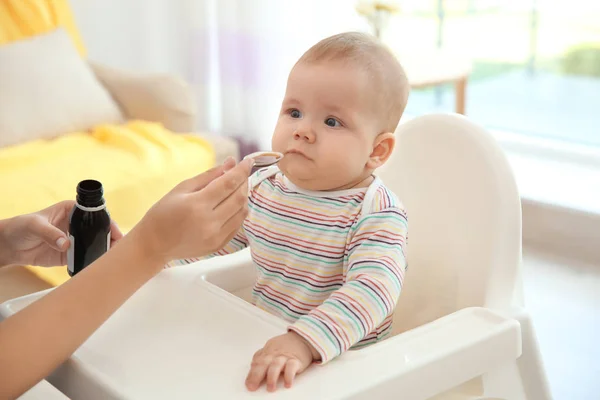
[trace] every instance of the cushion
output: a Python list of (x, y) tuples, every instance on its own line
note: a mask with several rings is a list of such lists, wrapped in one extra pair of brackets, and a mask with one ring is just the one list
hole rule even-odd
[(193, 91), (186, 82), (175, 76), (168, 74), (145, 73), (131, 72), (91, 62), (89, 64), (98, 79), (111, 94), (126, 116), (131, 119), (147, 120), (161, 123), (170, 130), (177, 132), (189, 132), (195, 129), (195, 120), (197, 108)]
[(80, 56), (68, 34), (63, 28), (57, 28), (51, 32), (6, 44), (0, 47), (0, 147), (17, 144), (36, 139), (52, 138), (65, 133), (79, 131), (86, 131), (99, 124), (108, 123), (122, 123), (124, 119), (118, 106), (107, 91), (97, 79), (89, 66)]

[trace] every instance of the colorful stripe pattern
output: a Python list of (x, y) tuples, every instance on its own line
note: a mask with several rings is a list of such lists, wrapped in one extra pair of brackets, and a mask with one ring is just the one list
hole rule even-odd
[[(249, 215), (241, 231), (217, 255), (227, 254), (240, 250), (249, 245), (258, 270), (258, 276), (253, 291), (253, 304), (290, 322), (290, 328), (302, 336), (317, 349), (324, 364), (350, 348), (360, 348), (383, 339), (391, 332), (392, 314), (401, 290), (406, 265), (405, 248), (407, 233), (407, 219), (402, 206), (396, 197), (376, 179), (371, 188), (354, 189), (336, 192), (309, 192), (296, 187), (280, 173), (263, 180), (251, 190), (249, 198)], [(197, 260), (182, 260), (177, 263), (189, 263)]]

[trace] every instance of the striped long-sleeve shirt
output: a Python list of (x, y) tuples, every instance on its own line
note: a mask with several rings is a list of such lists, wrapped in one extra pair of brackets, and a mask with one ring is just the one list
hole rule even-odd
[[(303, 336), (320, 354), (324, 364), (349, 349), (362, 347), (384, 339), (391, 331), (392, 315), (400, 293), (406, 267), (405, 250), (407, 231), (407, 220), (403, 207), (395, 195), (384, 186), (377, 177), (369, 187), (332, 192), (313, 192), (298, 188), (274, 167), (256, 172), (250, 179), (249, 214), (240, 231), (217, 255), (229, 254), (249, 246), (258, 272), (253, 291), (253, 304), (290, 322), (290, 329)], [(192, 259), (176, 261), (173, 265), (196, 261)]]

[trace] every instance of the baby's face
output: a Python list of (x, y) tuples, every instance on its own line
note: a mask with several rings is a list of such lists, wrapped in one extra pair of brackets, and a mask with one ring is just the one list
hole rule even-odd
[(307, 190), (334, 190), (352, 187), (367, 178), (372, 172), (367, 166), (377, 132), (376, 115), (373, 109), (373, 95), (365, 72), (357, 68), (337, 62), (327, 63), (303, 63), (296, 65), (290, 74), (282, 107), (272, 140), (272, 150), (284, 153), (284, 157), (279, 163), (279, 169), (296, 185)]

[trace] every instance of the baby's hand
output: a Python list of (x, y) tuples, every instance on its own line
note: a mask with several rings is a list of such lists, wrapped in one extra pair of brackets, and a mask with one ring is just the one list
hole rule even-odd
[(296, 333), (292, 331), (285, 334), (270, 339), (263, 348), (256, 352), (253, 358), (250, 371), (246, 379), (246, 386), (250, 391), (254, 391), (258, 389), (266, 378), (267, 388), (268, 392), (275, 392), (279, 378), (283, 373), (285, 387), (290, 388), (296, 375), (302, 373), (312, 362), (321, 359), (319, 354), (309, 343)]

